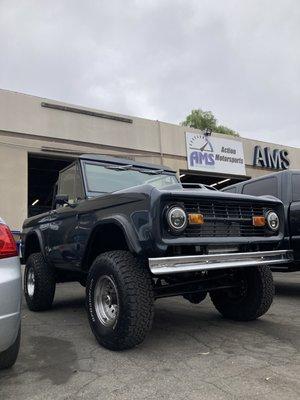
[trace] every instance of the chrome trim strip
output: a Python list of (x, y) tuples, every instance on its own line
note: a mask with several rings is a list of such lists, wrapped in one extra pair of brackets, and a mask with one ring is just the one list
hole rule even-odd
[(269, 265), (284, 264), (293, 260), (293, 255), (292, 251), (286, 250), (277, 250), (275, 251), (252, 252), (242, 253), (229, 253), (204, 255), (182, 256), (154, 258), (149, 258), (149, 266), (152, 274), (157, 275), (204, 271), (219, 269), (247, 267), (262, 265)]

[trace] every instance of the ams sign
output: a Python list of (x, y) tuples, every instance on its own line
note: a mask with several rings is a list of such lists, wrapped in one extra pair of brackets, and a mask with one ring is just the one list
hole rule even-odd
[(263, 148), (260, 146), (255, 146), (254, 150), (254, 154), (253, 165), (259, 167), (267, 168), (272, 169), (288, 169), (290, 165), (290, 162), (288, 158), (288, 150), (282, 150), (276, 149), (272, 150), (268, 147)]

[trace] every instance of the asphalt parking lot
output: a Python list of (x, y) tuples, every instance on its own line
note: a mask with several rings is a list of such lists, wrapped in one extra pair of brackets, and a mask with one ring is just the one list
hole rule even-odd
[(22, 345), (18, 361), (12, 370), (0, 373), (0, 400), (71, 399), (166, 399), (281, 399), (300, 399), (300, 273), (275, 275), (277, 296), (269, 312), (258, 321), (243, 323), (230, 322), (221, 318), (207, 298), (201, 305), (193, 305), (180, 298), (161, 300), (156, 303), (156, 317), (151, 334), (143, 345), (133, 350), (117, 353), (99, 347), (89, 329), (84, 307), (84, 289), (78, 284), (66, 284), (58, 286), (53, 310), (42, 313), (31, 313), (23, 303), (23, 327)]

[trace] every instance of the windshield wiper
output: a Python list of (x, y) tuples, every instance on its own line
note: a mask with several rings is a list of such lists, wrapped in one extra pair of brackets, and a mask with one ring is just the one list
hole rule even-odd
[(106, 165), (105, 168), (114, 170), (121, 171), (133, 170), (138, 172), (147, 174), (152, 175), (158, 175), (163, 173), (165, 171), (162, 169), (153, 170), (147, 169), (141, 169), (133, 166), (133, 165), (127, 164), (129, 165)]
[(144, 169), (146, 170), (142, 169), (144, 170), (138, 170), (139, 172), (151, 175), (158, 175), (163, 173), (165, 171), (162, 169), (154, 170), (150, 170)]
[(129, 170), (133, 168), (133, 165), (106, 165), (105, 168), (109, 169), (122, 171)]

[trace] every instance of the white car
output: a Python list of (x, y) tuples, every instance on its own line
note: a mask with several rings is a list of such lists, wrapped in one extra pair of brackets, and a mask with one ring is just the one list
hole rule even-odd
[(20, 262), (15, 241), (10, 230), (0, 217), (0, 369), (8, 368), (14, 365), (18, 355), (20, 344), (21, 320), (21, 316), (20, 312), (21, 308), (21, 269)]

